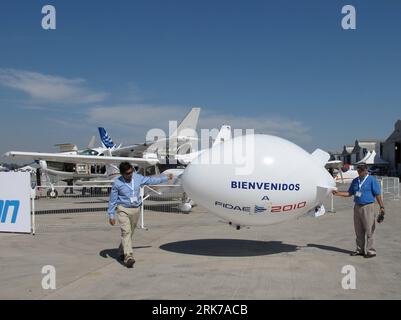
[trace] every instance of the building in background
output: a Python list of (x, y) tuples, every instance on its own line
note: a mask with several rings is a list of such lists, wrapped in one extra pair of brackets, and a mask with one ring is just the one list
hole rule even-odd
[(401, 177), (401, 120), (398, 120), (395, 124), (393, 133), (391, 134), (383, 144), (383, 151), (382, 155), (383, 159), (389, 162), (390, 170), (389, 174), (395, 176)]
[[(381, 159), (379, 159), (382, 153), (382, 142), (378, 140), (355, 140), (355, 145), (344, 145), (342, 153), (339, 156), (339, 160), (341, 160), (344, 164), (348, 164), (353, 165), (359, 162), (364, 159), (371, 154), (375, 154), (378, 164), (385, 164)], [(374, 162), (370, 164), (375, 164)]]
[(339, 161), (340, 160), (345, 164), (351, 164), (351, 159), (352, 151), (354, 148), (354, 146), (348, 146), (344, 145), (342, 153), (340, 155)]

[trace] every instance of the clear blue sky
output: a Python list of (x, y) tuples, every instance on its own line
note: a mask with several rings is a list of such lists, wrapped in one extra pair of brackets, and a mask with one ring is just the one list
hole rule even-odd
[[(180, 120), (192, 106), (202, 107), (200, 126), (213, 128), (227, 123), (236, 128), (255, 128), (258, 132), (275, 134), (294, 141), (309, 151), (318, 147), (335, 152), (356, 139), (385, 139), (392, 132), (395, 121), (401, 117), (401, 2), (397, 0), (377, 1), (332, 1), (310, 0), (294, 1), (196, 0), (127, 0), (105, 1), (51, 0), (43, 1), (3, 0), (0, 6), (0, 113), (1, 154), (9, 150), (52, 151), (55, 143), (72, 142), (84, 147), (99, 125), (105, 126), (117, 142), (130, 143), (143, 141), (147, 129), (155, 127), (166, 129), (168, 120)], [(41, 28), (41, 9), (44, 4), (53, 4), (57, 11), (57, 30), (47, 32)], [(357, 29), (345, 31), (341, 28), (341, 7), (346, 4), (355, 5), (357, 13)]]

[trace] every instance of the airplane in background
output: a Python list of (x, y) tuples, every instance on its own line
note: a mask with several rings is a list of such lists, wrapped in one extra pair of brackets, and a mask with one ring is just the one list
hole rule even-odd
[[(72, 160), (68, 157), (63, 156), (78, 155), (82, 156), (103, 157), (106, 155), (120, 157), (124, 157), (166, 160), (165, 155), (171, 152), (191, 151), (192, 147), (185, 149), (185, 144), (188, 148), (189, 143), (196, 141), (195, 136), (200, 110), (200, 108), (192, 108), (173, 134), (169, 138), (140, 144), (125, 146), (115, 144), (105, 129), (101, 127), (98, 128), (102, 146), (94, 148), (95, 139), (94, 135), (86, 148), (82, 150), (78, 150), (77, 146), (70, 143), (59, 144), (55, 145), (60, 148), (58, 153), (15, 152), (8, 153), (14, 157), (32, 159), (38, 162), (42, 172), (48, 176), (57, 177), (71, 185), (78, 185), (89, 184), (96, 185), (109, 183), (118, 171), (115, 167), (108, 165), (88, 163), (80, 163)], [(144, 175), (156, 174), (170, 168), (174, 168), (177, 166), (161, 161), (158, 166), (158, 170), (150, 168), (142, 170)], [(174, 141), (178, 141), (177, 148), (172, 148)], [(167, 151), (165, 145), (169, 146), (170, 142), (170, 149)]]
[(158, 175), (167, 172), (167, 171), (177, 177), (186, 164), (183, 160), (187, 157), (194, 157), (196, 153), (192, 151), (197, 148), (195, 144), (198, 140), (196, 131), (201, 108), (193, 108), (185, 117), (175, 131), (167, 138), (157, 138), (153, 141), (148, 141), (127, 146), (116, 145), (104, 127), (98, 128), (103, 147), (107, 148), (112, 156), (123, 157), (139, 157), (153, 159), (157, 158), (161, 161), (153, 166), (137, 166), (137, 170), (144, 176), (153, 175)]
[(343, 167), (344, 168), (341, 168), (335, 177), (335, 181), (338, 183), (347, 184), (351, 183), (352, 181), (353, 180), (359, 176), (358, 171), (353, 168), (353, 166), (347, 169)]
[(336, 183), (340, 183), (345, 184), (351, 183), (353, 179), (357, 178), (359, 176), (357, 170), (355, 170), (353, 166), (348, 165), (344, 165), (342, 161), (338, 160), (331, 160), (333, 161), (328, 161), (325, 166), (325, 168), (329, 170), (330, 173), (333, 177)]
[[(99, 155), (72, 154), (54, 153), (21, 152), (16, 151), (10, 151), (5, 154), (5, 156), (10, 157), (26, 159), (34, 159), (40, 162), (57, 162), (74, 164), (78, 166), (83, 165), (81, 166), (105, 165), (106, 169), (106, 174), (109, 179), (116, 176), (119, 172), (116, 164), (126, 161), (138, 164), (154, 165), (159, 162), (158, 159), (123, 157), (114, 157), (109, 154), (101, 156)], [(54, 196), (49, 195), (53, 197), (57, 197), (57, 192), (55, 192), (53, 184), (50, 185)], [(97, 184), (101, 183), (98, 180)]]
[[(189, 154), (192, 150), (192, 144), (198, 141), (196, 134), (196, 129), (200, 112), (200, 108), (193, 108), (187, 115), (170, 137), (149, 142), (124, 147), (121, 145), (116, 145), (105, 129), (101, 127), (98, 128), (100, 137), (102, 142), (102, 146), (98, 148), (93, 148), (94, 142), (94, 136), (91, 140), (86, 150), (79, 151), (76, 145), (68, 144), (60, 144), (60, 153), (52, 153), (22, 152), (10, 151), (6, 155), (11, 157), (31, 159), (38, 161), (42, 170), (45, 174), (60, 177), (67, 182), (69, 186), (75, 185), (79, 186), (90, 187), (111, 185), (115, 177), (119, 175), (119, 168), (113, 163), (118, 163), (124, 161), (132, 161), (129, 159), (142, 159), (135, 162), (136, 169), (142, 174), (146, 176), (172, 173), (177, 178), (184, 166), (178, 162), (170, 163), (169, 156), (175, 158), (177, 153)], [(57, 197), (58, 193), (53, 184), (50, 184), (49, 196), (53, 197)], [(115, 158), (112, 162), (102, 161), (110, 158)]]
[(192, 108), (172, 134), (168, 137), (154, 137), (154, 141), (146, 141), (143, 143), (137, 143), (132, 145), (115, 147), (116, 146), (110, 136), (104, 128), (99, 128), (99, 133), (103, 146), (110, 149), (113, 156), (125, 157), (147, 157), (154, 158), (156, 157), (162, 160), (169, 160), (168, 158), (177, 154), (184, 154), (189, 153), (196, 148), (194, 144), (198, 142), (197, 134), (196, 132), (201, 108)]
[[(68, 182), (72, 181), (73, 182), (81, 179), (92, 178), (100, 178), (104, 177), (106, 171), (105, 166), (99, 165), (94, 165), (82, 163), (81, 164), (62, 161), (64, 158), (55, 158), (55, 157), (44, 159), (33, 156), (37, 153), (23, 152), (16, 157), (24, 158), (23, 154), (25, 154), (27, 158), (36, 160), (39, 164), (42, 172), (48, 175), (54, 176), (64, 181)], [(108, 148), (100, 147), (94, 148), (91, 142), (84, 150), (78, 150), (77, 145), (67, 143), (65, 144), (57, 144), (56, 147), (59, 147), (59, 152), (54, 154), (64, 155), (68, 156), (71, 155), (94, 156), (103, 156)]]

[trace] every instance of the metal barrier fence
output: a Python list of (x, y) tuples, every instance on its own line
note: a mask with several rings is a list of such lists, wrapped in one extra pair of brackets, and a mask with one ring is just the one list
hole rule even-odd
[(381, 186), (383, 199), (388, 199), (399, 200), (400, 198), (400, 185), (399, 178), (397, 177), (378, 177), (379, 182), (380, 180)]
[[(112, 185), (74, 186), (55, 186), (37, 187), (33, 189), (32, 196), (32, 212), (33, 234), (35, 234), (38, 222), (35, 216), (50, 215), (62, 215), (66, 214), (72, 217), (71, 214), (84, 214), (99, 213), (107, 217), (108, 203)], [(188, 213), (191, 207), (181, 185), (159, 185), (155, 186), (145, 186), (141, 188), (141, 193), (143, 201), (141, 208), (141, 215), (138, 224), (138, 228), (145, 228), (144, 223), (144, 211), (149, 212), (154, 211), (166, 213)], [(41, 218), (42, 227), (46, 227), (42, 224), (51, 222), (42, 222), (46, 220)]]
[[(32, 200), (32, 211), (33, 235), (36, 231), (37, 223), (35, 216), (60, 214), (61, 215), (66, 214), (72, 217), (71, 214), (86, 214), (99, 213), (107, 217), (108, 202), (111, 189), (111, 185), (85, 186), (74, 186), (61, 185), (49, 187), (37, 187), (33, 189)], [(138, 228), (145, 228), (144, 212), (181, 213), (188, 213), (194, 204), (187, 197), (181, 185), (157, 185), (155, 186), (144, 186), (141, 190), (141, 194), (143, 201), (140, 218), (138, 222)], [(400, 196), (400, 184), (398, 178), (388, 177), (377, 177), (382, 187), (383, 201), (399, 200)], [(329, 212), (334, 212), (338, 210), (349, 209), (353, 207), (353, 202), (350, 198), (346, 199), (332, 196), (324, 204)], [(47, 223), (54, 226), (54, 222), (44, 219), (39, 219), (38, 224), (45, 227)], [(349, 185), (345, 184), (339, 184), (339, 189), (344, 191), (348, 190)], [(87, 225), (91, 223), (91, 219), (87, 219)]]

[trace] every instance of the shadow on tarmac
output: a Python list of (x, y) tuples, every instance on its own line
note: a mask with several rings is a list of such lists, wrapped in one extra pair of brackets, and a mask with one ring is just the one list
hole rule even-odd
[[(114, 259), (120, 263), (120, 264), (125, 266), (124, 262), (120, 257), (118, 248), (113, 248), (111, 249), (105, 249), (99, 252), (99, 255), (104, 258), (110, 258)], [(149, 248), (152, 246), (140, 246), (138, 247), (133, 247), (133, 250), (138, 249), (145, 248)]]
[(168, 243), (160, 246), (160, 249), (171, 252), (186, 254), (208, 256), (233, 257), (259, 256), (268, 255), (286, 252), (294, 252), (298, 250), (298, 246), (289, 244), (282, 243), (281, 241), (260, 241), (236, 239), (200, 239), (196, 240), (181, 241)]
[(323, 250), (337, 252), (346, 254), (350, 254), (354, 251), (350, 251), (345, 249), (329, 246), (316, 244), (307, 244), (306, 248), (307, 247), (311, 247), (316, 248)]

